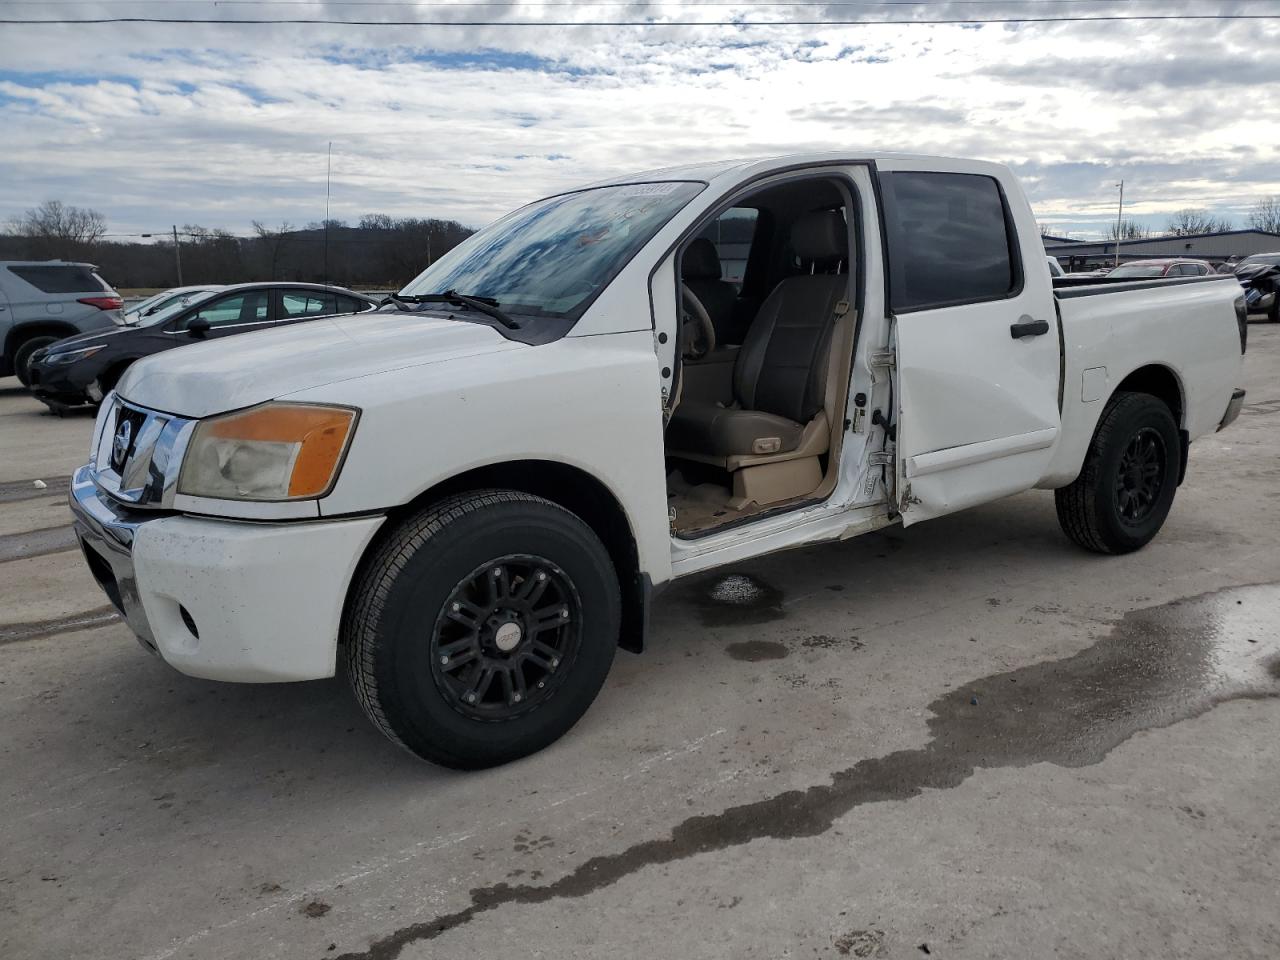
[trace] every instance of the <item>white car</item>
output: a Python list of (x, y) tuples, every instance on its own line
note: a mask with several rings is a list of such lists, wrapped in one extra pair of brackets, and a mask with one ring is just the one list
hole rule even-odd
[[(1053, 489), (1065, 533), (1088, 550), (1117, 554), (1143, 547), (1162, 526), (1185, 468), (1188, 443), (1229, 423), (1239, 414), (1245, 331), (1241, 286), (1229, 275), (1053, 290), (1034, 215), (1009, 169), (989, 163), (896, 155), (821, 155), (699, 165), (627, 177), (535, 201), (487, 227), (430, 266), (378, 312), (185, 348), (135, 363), (99, 412), (89, 463), (74, 475), (71, 502), (89, 566), (145, 647), (185, 674), (233, 682), (329, 678), (343, 661), (370, 720), (390, 738), (431, 761), (469, 769), (509, 761), (553, 743), (583, 715), (601, 687), (617, 648), (642, 650), (651, 599), (669, 581), (780, 550), (926, 520), (1032, 488)], [(719, 278), (719, 219), (754, 222), (740, 288)]]
[(146, 321), (155, 315), (189, 303), (199, 295), (223, 289), (223, 285), (213, 284), (204, 284), (171, 288), (155, 294), (128, 308), (123, 314), (120, 321), (124, 325), (134, 325)]

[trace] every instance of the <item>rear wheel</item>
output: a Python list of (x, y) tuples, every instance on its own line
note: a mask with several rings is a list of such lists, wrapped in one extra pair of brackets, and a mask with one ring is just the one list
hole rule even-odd
[(357, 699), (381, 732), (419, 756), (449, 767), (472, 769), (497, 765), (538, 751), (566, 733), (587, 710), (605, 680), (617, 645), (620, 619), (619, 589), (611, 559), (595, 533), (575, 515), (546, 500), (519, 492), (494, 490), (451, 497), (409, 518), (376, 549), (356, 584), (342, 625), (348, 671)]
[(31, 337), (19, 346), (14, 355), (14, 364), (15, 374), (23, 386), (30, 386), (29, 366), (32, 354), (55, 342), (59, 338), (49, 335)]
[(1058, 517), (1065, 534), (1079, 545), (1096, 553), (1119, 554), (1137, 550), (1149, 542), (1163, 525), (1173, 501), (1181, 468), (1181, 445), (1176, 424), (1167, 405), (1149, 394), (1125, 393), (1111, 399), (1096, 430), (1081, 473), (1073, 483), (1054, 492)]

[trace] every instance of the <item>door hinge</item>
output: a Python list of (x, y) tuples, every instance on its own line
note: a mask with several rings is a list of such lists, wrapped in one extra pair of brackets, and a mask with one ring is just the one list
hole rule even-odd
[(869, 363), (871, 367), (895, 368), (896, 363), (896, 356), (894, 351), (890, 349), (873, 351), (869, 357)]

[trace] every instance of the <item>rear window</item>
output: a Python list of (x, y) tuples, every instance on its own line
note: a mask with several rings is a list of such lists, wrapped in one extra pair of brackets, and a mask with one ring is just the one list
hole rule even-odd
[(1003, 196), (995, 179), (981, 175), (942, 173), (893, 172), (880, 175), (885, 202), (885, 225), (888, 238), (891, 300), (894, 311), (907, 311), (1012, 297), (1021, 287), (1021, 272)]
[(1161, 278), (1164, 274), (1164, 267), (1160, 265), (1134, 265), (1132, 266), (1122, 266), (1113, 270), (1108, 274), (1108, 278), (1119, 279)]
[(100, 293), (111, 289), (91, 268), (81, 265), (10, 265), (8, 270), (21, 279), (45, 293)]

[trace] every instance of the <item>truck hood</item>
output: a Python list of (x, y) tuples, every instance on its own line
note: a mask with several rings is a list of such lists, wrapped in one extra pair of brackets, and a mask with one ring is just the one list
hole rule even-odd
[(425, 365), (480, 354), (528, 348), (523, 344), (512, 342), (487, 325), (420, 313), (377, 313), (323, 319), (176, 348), (134, 364), (117, 387), (120, 397), (139, 405), (187, 417), (203, 417), (250, 406), (307, 389), (395, 369)]

